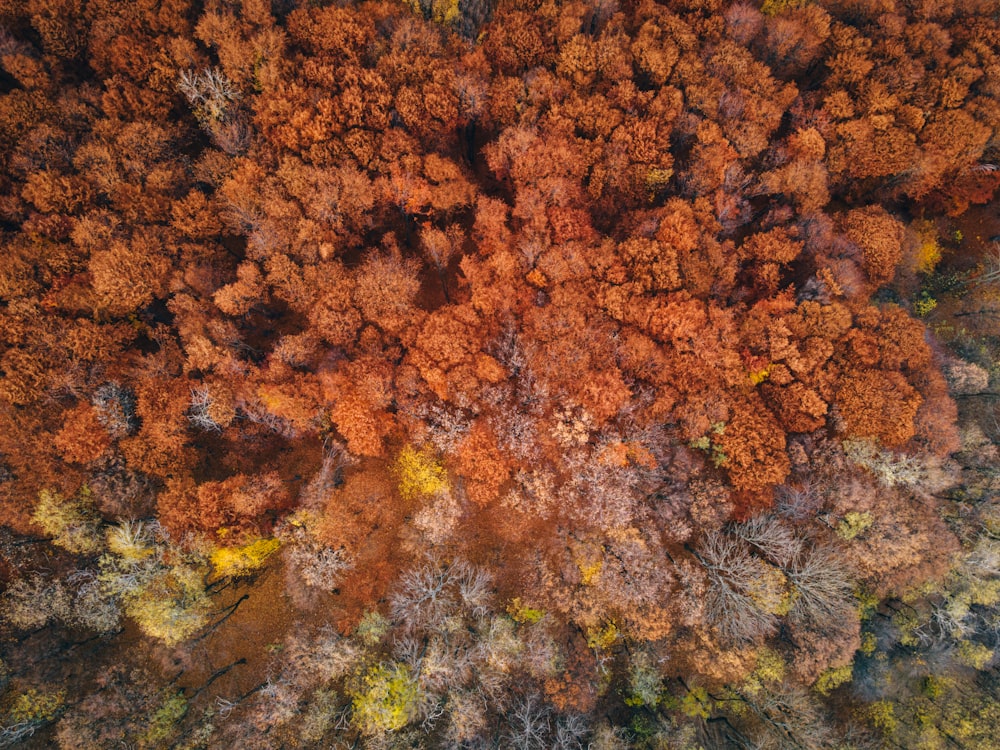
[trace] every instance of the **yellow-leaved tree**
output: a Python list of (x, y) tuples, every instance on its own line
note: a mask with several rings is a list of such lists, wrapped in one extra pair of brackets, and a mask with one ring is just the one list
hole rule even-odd
[(73, 498), (65, 498), (58, 492), (46, 489), (41, 490), (32, 518), (34, 522), (53, 538), (53, 543), (71, 552), (79, 554), (96, 552), (100, 547), (102, 541), (98, 531), (99, 518), (93, 507), (93, 495), (85, 484)]
[(401, 729), (416, 716), (419, 699), (419, 687), (406, 664), (393, 663), (389, 665), (380, 664), (372, 668), (365, 674), (359, 690), (355, 693), (352, 705), (354, 722), (365, 734), (377, 734)]
[(417, 449), (407, 444), (399, 453), (394, 468), (397, 477), (399, 492), (405, 500), (425, 496), (432, 496), (447, 491), (450, 487), (446, 471), (440, 460), (428, 449)]

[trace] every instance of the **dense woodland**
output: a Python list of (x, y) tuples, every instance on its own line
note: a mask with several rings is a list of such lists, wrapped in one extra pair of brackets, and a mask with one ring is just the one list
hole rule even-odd
[(0, 748), (372, 748), (752, 750), (996, 749), (1000, 730), (1000, 212), (1000, 10), (992, 0), (132, 0), (0, 0)]

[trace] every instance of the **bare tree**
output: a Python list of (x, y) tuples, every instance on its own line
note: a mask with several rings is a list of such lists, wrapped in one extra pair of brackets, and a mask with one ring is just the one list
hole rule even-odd
[(548, 747), (548, 741), (551, 728), (550, 710), (536, 694), (530, 694), (516, 702), (507, 714), (508, 726), (506, 736), (506, 746), (514, 750), (534, 750)]
[(822, 750), (839, 746), (830, 725), (824, 719), (822, 708), (814, 696), (802, 687), (786, 682), (762, 685), (759, 690), (739, 694), (750, 710), (745, 731), (752, 743), (750, 747), (766, 750)]
[(140, 423), (137, 413), (137, 399), (132, 390), (113, 382), (109, 382), (97, 388), (90, 401), (97, 411), (98, 418), (111, 435), (116, 438), (134, 434), (138, 430)]
[(792, 560), (799, 555), (803, 547), (803, 543), (790, 528), (771, 515), (760, 515), (740, 524), (733, 525), (731, 533), (756, 548), (762, 555), (783, 568), (787, 567)]
[(211, 415), (212, 398), (208, 388), (191, 388), (191, 405), (188, 412), (188, 419), (192, 426), (207, 432), (222, 432), (223, 428)]
[(559, 716), (555, 721), (551, 747), (555, 750), (585, 750), (584, 740), (589, 731), (586, 720), (578, 713), (565, 716)]
[(189, 70), (181, 70), (178, 79), (178, 89), (188, 100), (199, 120), (205, 124), (226, 119), (232, 103), (240, 98), (240, 94), (234, 85), (221, 70), (210, 68), (200, 72)]
[(779, 572), (754, 555), (742, 540), (721, 532), (711, 532), (706, 536), (695, 554), (706, 570), (708, 583), (706, 599), (706, 614), (725, 639), (737, 642), (754, 642), (773, 633), (777, 627), (778, 621), (775, 610), (779, 609), (783, 593), (780, 589), (784, 580)]
[(819, 623), (825, 618), (840, 618), (849, 607), (852, 589), (850, 571), (841, 553), (835, 547), (820, 545), (807, 548), (792, 559), (784, 570), (796, 593), (791, 613), (792, 618), (800, 618)]
[(468, 608), (469, 613), (484, 612), (490, 596), (490, 579), (485, 573), (463, 561), (445, 563), (431, 558), (423, 566), (405, 573), (396, 592), (391, 598), (391, 611), (394, 618), (408, 630), (423, 629), (433, 630), (444, 625), (449, 617), (462, 607)]

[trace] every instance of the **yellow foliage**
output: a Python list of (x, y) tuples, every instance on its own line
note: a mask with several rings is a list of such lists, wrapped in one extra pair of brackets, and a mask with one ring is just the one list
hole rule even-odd
[(516, 622), (524, 624), (533, 624), (539, 622), (544, 616), (544, 610), (529, 607), (523, 603), (520, 597), (515, 597), (510, 603), (507, 608), (507, 612)]
[(905, 646), (916, 647), (919, 643), (919, 639), (916, 632), (921, 625), (920, 621), (912, 609), (902, 609), (893, 615), (892, 620), (893, 624), (897, 627), (900, 632), (900, 643)]
[(215, 574), (221, 577), (244, 575), (262, 567), (265, 562), (280, 546), (280, 542), (276, 539), (267, 539), (261, 538), (240, 547), (226, 547), (215, 549), (210, 558)]
[(154, 550), (145, 534), (142, 522), (130, 522), (126, 521), (109, 529), (106, 535), (106, 541), (108, 549), (128, 563), (137, 563), (153, 554)]
[(982, 644), (964, 640), (959, 643), (958, 652), (958, 659), (961, 663), (978, 670), (983, 670), (992, 659), (995, 652)]
[(10, 723), (17, 724), (24, 722), (40, 723), (50, 721), (54, 719), (65, 703), (65, 691), (49, 692), (41, 692), (32, 688), (22, 693), (15, 698), (9, 712)]
[(432, 20), (436, 23), (444, 25), (451, 25), (455, 23), (459, 20), (460, 13), (458, 0), (434, 0), (432, 7)]
[[(707, 434), (693, 440), (689, 443), (690, 447), (703, 451), (710, 452), (710, 458), (714, 466), (718, 468), (726, 465), (728, 461), (728, 457), (719, 444), (716, 443), (714, 438)], [(722, 421), (711, 424), (710, 431), (712, 435), (720, 436), (725, 435), (726, 425)]]
[(587, 643), (590, 648), (596, 650), (606, 650), (613, 646), (620, 636), (620, 632), (614, 622), (609, 622), (605, 627), (601, 628), (594, 627), (587, 629), (586, 634)]
[(876, 727), (888, 735), (892, 735), (897, 729), (898, 723), (894, 715), (894, 708), (892, 703), (886, 700), (882, 700), (872, 703), (869, 707), (868, 712), (869, 718)]
[(914, 311), (918, 317), (924, 317), (934, 310), (938, 304), (937, 300), (924, 291), (917, 300), (914, 301)]
[(581, 581), (584, 585), (588, 585), (592, 584), (599, 574), (604, 563), (599, 559), (591, 563), (586, 563), (582, 561), (578, 561), (578, 566), (581, 576)]
[(941, 259), (941, 250), (938, 240), (937, 231), (933, 222), (926, 220), (915, 222), (914, 227), (920, 242), (916, 263), (916, 271), (925, 274), (932, 274)]
[(769, 378), (771, 370), (770, 365), (760, 370), (749, 372), (749, 380), (753, 386), (757, 386)]
[(655, 194), (662, 190), (668, 185), (674, 174), (673, 170), (668, 168), (650, 168), (646, 174), (645, 180), (647, 189), (655, 198)]
[(46, 489), (41, 490), (38, 501), (31, 519), (53, 538), (53, 543), (71, 552), (78, 553), (89, 553), (97, 551), (101, 545), (101, 539), (98, 533), (98, 518), (92, 507), (92, 495), (88, 487), (84, 484), (76, 498), (67, 499), (57, 492)]
[(763, 647), (756, 653), (756, 665), (754, 670), (742, 684), (741, 691), (748, 695), (757, 695), (763, 689), (765, 684), (781, 682), (785, 675), (785, 662), (779, 654), (771, 648)]
[(204, 588), (202, 572), (192, 567), (180, 566), (163, 571), (155, 577), (127, 602), (125, 610), (145, 634), (163, 641), (168, 646), (173, 646), (188, 638), (207, 623), (210, 602)]
[(633, 706), (648, 706), (653, 707), (663, 702), (662, 681), (660, 672), (653, 658), (646, 652), (640, 651), (635, 653), (631, 660), (630, 681), (630, 694), (625, 700), (626, 705)]
[(784, 678), (785, 672), (785, 664), (780, 654), (772, 649), (764, 647), (760, 649), (757, 654), (757, 660), (753, 675), (757, 678), (764, 682), (779, 682)]
[(771, 16), (777, 15), (787, 10), (800, 8), (805, 6), (809, 0), (764, 0), (761, 6), (761, 12), (766, 15)]
[(365, 613), (355, 631), (355, 635), (365, 644), (369, 646), (374, 646), (383, 638), (390, 628), (388, 620), (376, 611)]
[(418, 685), (405, 665), (395, 664), (389, 667), (381, 664), (369, 670), (364, 678), (362, 690), (355, 694), (352, 703), (354, 721), (364, 733), (371, 734), (402, 729), (414, 716), (419, 695)]
[(707, 451), (711, 448), (711, 440), (706, 434), (700, 437), (695, 439), (690, 442), (690, 447), (700, 450)]
[(187, 712), (188, 702), (180, 692), (172, 695), (168, 695), (160, 706), (150, 719), (149, 725), (140, 738), (142, 745), (148, 747), (163, 747), (164, 743), (175, 731), (178, 724)]
[(933, 700), (940, 697), (953, 687), (954, 683), (952, 679), (931, 674), (926, 676), (921, 683), (921, 691), (924, 695)]
[(874, 592), (865, 587), (860, 587), (855, 590), (853, 595), (856, 602), (857, 609), (859, 616), (862, 621), (866, 620), (874, 614), (879, 604), (879, 598)]
[(856, 512), (852, 511), (845, 514), (845, 515), (837, 525), (836, 532), (839, 537), (845, 541), (849, 541), (854, 539), (861, 534), (871, 526), (874, 520), (870, 512)]
[(970, 583), (969, 590), (969, 595), (971, 603), (983, 606), (990, 607), (997, 605), (1000, 601), (1000, 580), (994, 579), (988, 580), (975, 580)]
[[(449, 26), (456, 24), (460, 18), (459, 0), (431, 0), (430, 7), (430, 20), (440, 25)], [(424, 15), (424, 9), (420, 0), (405, 0), (406, 4), (416, 13), (420, 15)]]
[(418, 450), (407, 444), (399, 453), (394, 467), (398, 480), (398, 489), (403, 498), (412, 499), (417, 497), (435, 495), (448, 490), (449, 486), (446, 472), (441, 462), (428, 450)]
[(710, 717), (712, 704), (705, 687), (695, 687), (690, 689), (681, 701), (681, 710), (687, 717), (707, 719)]
[(841, 666), (828, 668), (820, 675), (813, 687), (818, 693), (824, 696), (828, 695), (831, 691), (841, 685), (851, 681), (853, 673), (853, 662)]

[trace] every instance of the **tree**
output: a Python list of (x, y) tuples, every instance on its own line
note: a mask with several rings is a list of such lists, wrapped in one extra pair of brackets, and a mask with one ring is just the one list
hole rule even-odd
[(386, 732), (400, 730), (416, 717), (419, 700), (419, 689), (405, 665), (393, 664), (385, 666), (380, 665), (368, 671), (363, 680), (363, 688), (354, 697), (352, 705), (352, 719), (366, 736)]
[(778, 615), (787, 614), (791, 601), (786, 576), (778, 569), (752, 554), (746, 546), (737, 539), (723, 533), (711, 532), (701, 542), (695, 554), (708, 574), (708, 586), (706, 604), (706, 616), (724, 638), (733, 642), (757, 642), (774, 632), (778, 625)]
[(217, 290), (213, 296), (215, 304), (223, 313), (233, 316), (245, 316), (255, 304), (261, 303), (264, 292), (264, 280), (259, 268), (254, 262), (243, 262), (237, 269), (237, 280)]
[(902, 257), (902, 246), (904, 234), (904, 227), (900, 222), (879, 206), (870, 206), (854, 210), (845, 216), (843, 221), (845, 236), (861, 249), (864, 269), (873, 285), (878, 287), (891, 280)]
[(98, 460), (110, 446), (110, 440), (97, 412), (90, 404), (82, 403), (66, 415), (66, 423), (56, 435), (55, 445), (67, 462), (86, 464)]
[(65, 588), (59, 581), (47, 581), (39, 573), (17, 579), (3, 594), (4, 612), (4, 619), (16, 628), (24, 630), (33, 630), (44, 626), (52, 620), (60, 620), (67, 616), (70, 610), (70, 598)]
[(848, 371), (841, 377), (835, 403), (843, 422), (843, 430), (848, 436), (872, 438), (889, 447), (900, 446), (915, 434), (914, 419), (922, 400), (920, 396), (900, 373), (881, 370)]
[(796, 594), (791, 611), (791, 617), (818, 624), (831, 619), (846, 619), (851, 606), (851, 581), (847, 564), (842, 553), (832, 546), (814, 546), (792, 559), (785, 572)]
[(352, 296), (365, 321), (375, 324), (388, 335), (399, 335), (403, 328), (411, 324), (413, 315), (411, 311), (419, 288), (419, 282), (416, 277), (417, 264), (411, 260), (407, 261), (398, 256), (378, 256), (372, 255), (364, 262), (353, 277)]
[(74, 553), (87, 553), (97, 551), (100, 545), (100, 536), (98, 530), (99, 519), (94, 511), (92, 493), (85, 484), (74, 498), (65, 498), (57, 492), (46, 490), (41, 491), (31, 520), (53, 538), (54, 543)]
[(502, 453), (491, 430), (484, 421), (476, 421), (457, 448), (457, 470), (465, 477), (465, 489), (471, 501), (484, 506), (496, 500), (501, 489), (510, 476), (509, 462)]
[(763, 406), (753, 407), (756, 398), (735, 411), (718, 438), (721, 455), (721, 464), (727, 469), (733, 486), (739, 490), (758, 491), (768, 486), (781, 483), (787, 476), (790, 466), (785, 449), (786, 445), (785, 436), (773, 415)]

